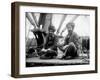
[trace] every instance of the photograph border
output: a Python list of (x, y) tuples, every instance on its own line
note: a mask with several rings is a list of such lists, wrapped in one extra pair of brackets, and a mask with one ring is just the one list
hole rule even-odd
[[(98, 24), (97, 21), (97, 15), (98, 11), (96, 6), (89, 6), (73, 5), (69, 5), (55, 4), (39, 3), (23, 2), (13, 2), (11, 5), (11, 76), (16, 78), (35, 77), (48, 76), (52, 76), (65, 75), (80, 74), (92, 73), (96, 73), (98, 72), (97, 65), (97, 53), (98, 49), (97, 47), (98, 41), (97, 43), (98, 38), (97, 31), (98, 30), (97, 25)], [(81, 9), (94, 10), (95, 12), (95, 70), (83, 71), (66, 72), (59, 72), (51, 73), (35, 74), (25, 74), (21, 75), (19, 74), (20, 70), (20, 68), (19, 65), (20, 67), (19, 61), (20, 63), (19, 56), (20, 58), (19, 53), (19, 46), (20, 40), (19, 38), (20, 32), (19, 28), (20, 30), (19, 25), (20, 23), (19, 18), (20, 14), (19, 13), (20, 11), (19, 10), (20, 6), (34, 6), (45, 7), (49, 7), (62, 8), (66, 8)]]

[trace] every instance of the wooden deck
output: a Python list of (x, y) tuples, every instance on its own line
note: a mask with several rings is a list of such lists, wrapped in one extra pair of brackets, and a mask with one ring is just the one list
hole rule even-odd
[(74, 65), (81, 64), (79, 65), (84, 64), (89, 64), (89, 59), (81, 59), (83, 58), (73, 59), (64, 60), (58, 59), (46, 59), (32, 58), (27, 58), (26, 61), (26, 63), (30, 63), (34, 65), (32, 66), (38, 65), (36, 66), (40, 66), (44, 65), (42, 66), (51, 65)]
[(41, 59), (38, 57), (33, 57), (31, 56), (30, 58), (26, 58), (26, 67), (30, 67), (41, 66), (50, 66), (63, 65), (78, 65), (89, 64), (89, 58), (87, 54), (80, 54), (78, 58), (74, 59), (65, 59), (67, 60), (60, 59), (62, 56), (62, 54), (59, 54), (56, 59)]

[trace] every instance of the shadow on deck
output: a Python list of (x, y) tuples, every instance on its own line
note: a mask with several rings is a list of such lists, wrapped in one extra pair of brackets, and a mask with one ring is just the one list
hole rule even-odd
[(58, 66), (71, 65), (82, 65), (89, 64), (89, 59), (85, 58), (69, 59), (64, 60), (58, 59), (41, 59), (37, 57), (37, 58), (32, 57), (30, 58), (26, 58), (26, 67), (34, 67), (38, 66), (36, 67), (45, 66)]

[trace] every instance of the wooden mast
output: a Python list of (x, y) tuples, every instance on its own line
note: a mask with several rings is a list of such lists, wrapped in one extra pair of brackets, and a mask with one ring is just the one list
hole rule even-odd
[(59, 32), (63, 23), (67, 16), (67, 15), (64, 14), (62, 17), (60, 24), (57, 30), (56, 34), (59, 34)]

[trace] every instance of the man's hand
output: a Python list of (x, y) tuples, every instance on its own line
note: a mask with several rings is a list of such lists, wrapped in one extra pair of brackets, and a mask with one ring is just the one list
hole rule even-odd
[(47, 50), (43, 48), (41, 51), (47, 51)]
[(46, 49), (49, 50), (51, 50), (51, 48)]
[(63, 46), (64, 51), (69, 45), (65, 45), (66, 46)]

